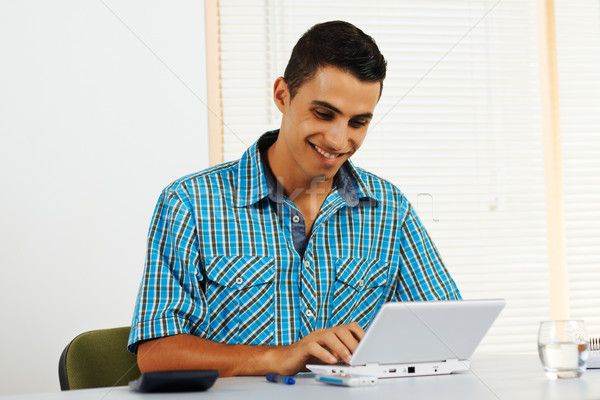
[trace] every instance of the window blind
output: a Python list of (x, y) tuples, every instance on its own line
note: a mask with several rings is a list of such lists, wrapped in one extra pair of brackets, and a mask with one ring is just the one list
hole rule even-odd
[(527, 0), (477, 1), (417, 0), (360, 2), (321, 0), (292, 1), (220, 0), (222, 78), (224, 123), (224, 154), (226, 160), (237, 159), (265, 130), (279, 128), (280, 118), (271, 98), (273, 81), (283, 72), (293, 46), (302, 33), (315, 23), (336, 19), (352, 22), (375, 39), (388, 62), (388, 72), (383, 93), (364, 145), (353, 158), (355, 164), (390, 180), (404, 192), (416, 208), (465, 298), (506, 298), (507, 306), (477, 351), (535, 351), (538, 322), (549, 317), (546, 223), (539, 78), (536, 3)]
[(563, 153), (566, 232), (571, 318), (584, 319), (591, 334), (600, 335), (600, 1), (573, 1), (557, 0), (556, 5), (557, 41), (561, 117), (561, 134)]

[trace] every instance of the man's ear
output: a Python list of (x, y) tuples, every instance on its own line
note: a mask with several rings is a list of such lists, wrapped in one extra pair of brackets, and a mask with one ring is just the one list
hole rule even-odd
[(290, 99), (290, 95), (289, 91), (288, 86), (283, 77), (280, 77), (275, 80), (273, 91), (273, 96), (274, 102), (277, 107), (281, 112), (285, 114), (285, 108), (289, 105)]

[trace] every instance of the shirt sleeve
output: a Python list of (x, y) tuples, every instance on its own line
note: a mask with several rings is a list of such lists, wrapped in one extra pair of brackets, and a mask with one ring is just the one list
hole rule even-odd
[(444, 265), (440, 255), (432, 240), (411, 206), (409, 205), (408, 211), (401, 227), (400, 254), (401, 260), (396, 295), (401, 301), (444, 300), (457, 300), (462, 298), (455, 283)]
[(128, 349), (132, 352), (137, 352), (137, 345), (140, 341), (184, 333), (205, 336), (208, 324), (208, 312), (205, 295), (202, 287), (203, 279), (200, 269), (199, 245), (195, 222), (187, 194), (171, 189), (165, 189), (161, 195), (155, 210), (151, 226), (149, 231), (144, 275), (139, 290), (129, 338)]

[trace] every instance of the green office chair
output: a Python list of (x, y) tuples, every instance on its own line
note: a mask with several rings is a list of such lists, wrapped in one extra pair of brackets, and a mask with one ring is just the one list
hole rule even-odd
[(59, 365), (59, 378), (61, 390), (66, 390), (101, 387), (124, 386), (130, 381), (139, 377), (141, 373), (138, 368), (136, 355), (129, 352), (126, 347), (130, 330), (130, 327), (97, 330), (83, 333), (74, 338), (66, 347), (60, 356)]

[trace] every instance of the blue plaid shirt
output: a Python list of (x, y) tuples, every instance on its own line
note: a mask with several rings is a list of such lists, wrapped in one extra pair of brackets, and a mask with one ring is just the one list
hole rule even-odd
[[(135, 352), (139, 341), (177, 334), (186, 333), (223, 343), (285, 345), (295, 342), (312, 331), (357, 321), (365, 330), (382, 303), (392, 301), (460, 299), (459, 291), (443, 264), (436, 248), (404, 195), (393, 184), (355, 167), (349, 161), (340, 169), (334, 186), (322, 206), (308, 240), (299, 240), (297, 226), (301, 213), (291, 201), (276, 191), (262, 162), (258, 144), (253, 144), (240, 159), (177, 180), (162, 191), (149, 232), (146, 266), (136, 305), (128, 347)], [(264, 134), (262, 140), (275, 141), (278, 131)]]

